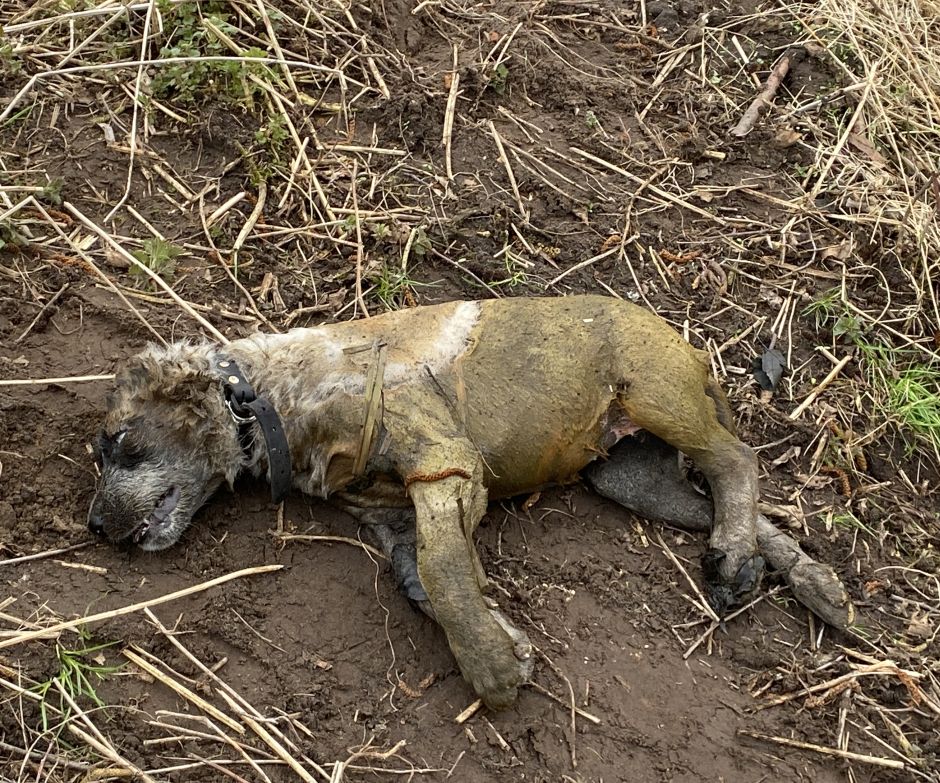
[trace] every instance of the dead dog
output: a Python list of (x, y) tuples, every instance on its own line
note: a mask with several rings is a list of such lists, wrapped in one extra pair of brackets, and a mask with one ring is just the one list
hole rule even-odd
[[(708, 600), (719, 614), (738, 604), (759, 585), (764, 557), (785, 575), (799, 598), (829, 621), (844, 626), (852, 621), (852, 606), (833, 571), (808, 559), (791, 540), (758, 514), (758, 469), (755, 454), (736, 437), (726, 397), (710, 374), (706, 355), (690, 347), (662, 318), (629, 303), (596, 295), (559, 298), (455, 302), (404, 310), (364, 320), (238, 340), (225, 346), (180, 344), (145, 349), (119, 373), (99, 442), (101, 480), (88, 518), (91, 529), (115, 542), (129, 540), (147, 550), (162, 550), (177, 541), (195, 513), (224, 481), (231, 485), (241, 471), (267, 475), (276, 501), (291, 487), (335, 501), (373, 527), (405, 593), (440, 624), (465, 678), (491, 708), (510, 705), (532, 668), (529, 642), (484, 595), (486, 579), (471, 537), (489, 501), (572, 481), (589, 465), (588, 478), (599, 492), (645, 514), (711, 532), (703, 564)], [(676, 449), (689, 456), (708, 480), (713, 502), (697, 495), (678, 473)]]

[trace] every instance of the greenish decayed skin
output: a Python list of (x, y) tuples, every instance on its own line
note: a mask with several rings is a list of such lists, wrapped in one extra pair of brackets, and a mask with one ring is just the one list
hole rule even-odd
[[(398, 478), (459, 470), (468, 475), (411, 483), (408, 491), (417, 513), (418, 571), (431, 604), (467, 680), (492, 708), (511, 704), (531, 662), (517, 659), (518, 645), (493, 615), (481, 596), (481, 573), (471, 536), (491, 499), (529, 492), (549, 484), (569, 482), (623, 432), (646, 428), (690, 456), (707, 476), (715, 497), (715, 523), (710, 544), (725, 553), (723, 578), (732, 583), (741, 565), (756, 553), (757, 464), (752, 452), (719, 422), (714, 399), (722, 394), (711, 378), (705, 354), (695, 350), (662, 320), (638, 306), (604, 297), (569, 297), (561, 299), (509, 299), (483, 302), (464, 351), (434, 371), (418, 372), (405, 383), (385, 385), (383, 419), (388, 445), (378, 461), (388, 463)], [(414, 340), (418, 335), (434, 335), (455, 304), (391, 314), (347, 325), (352, 334), (341, 338), (346, 345), (384, 341), (389, 364), (405, 349), (415, 360)], [(356, 400), (351, 410), (344, 404), (317, 417), (340, 425), (329, 441), (347, 441), (343, 456), (336, 452), (329, 469), (331, 488), (344, 488), (358, 442), (358, 430), (352, 424), (361, 418), (363, 402)], [(374, 354), (363, 350), (350, 356), (364, 375)], [(295, 418), (272, 386), (271, 395), (286, 422)], [(294, 449), (308, 455), (312, 449), (288, 431)], [(323, 436), (307, 432), (321, 442)]]
[[(536, 299), (519, 298), (415, 308), (358, 321), (238, 340), (225, 347), (260, 393), (270, 399), (281, 416), (290, 443), (295, 487), (322, 497), (339, 494), (344, 503), (374, 508), (403, 505), (403, 482), (416, 513), (418, 571), (433, 610), (468, 681), (491, 708), (509, 706), (532, 669), (527, 642), (486, 602), (481, 589), (486, 582), (471, 537), (490, 500), (573, 480), (579, 471), (629, 433), (645, 428), (691, 457), (708, 479), (714, 498), (714, 526), (709, 545), (720, 552), (718, 580), (732, 586), (757, 552), (757, 462), (752, 452), (733, 435), (723, 395), (710, 374), (706, 355), (690, 347), (664, 320), (637, 306), (604, 296)], [(186, 443), (209, 483), (230, 480), (237, 469), (265, 470), (261, 438), (249, 463), (230, 463), (239, 450), (234, 430), (194, 425), (193, 409), (225, 416), (212, 366), (221, 348), (177, 345), (167, 349), (153, 348), (136, 359), (134, 373), (124, 375), (107, 417), (106, 433), (129, 429), (133, 442), (161, 444), (171, 431), (173, 443)], [(179, 485), (188, 466), (177, 448), (173, 463), (145, 456), (135, 469), (151, 486), (143, 506), (163, 488)], [(363, 440), (366, 380), (381, 351), (385, 363), (375, 428)], [(174, 513), (148, 533), (163, 548), (180, 536), (194, 511), (187, 502), (187, 516)], [(148, 427), (139, 410), (157, 398), (160, 405), (159, 431), (133, 431)], [(101, 508), (120, 508), (122, 488), (103, 482)], [(136, 510), (127, 521), (105, 527), (110, 538), (126, 538)], [(186, 399), (173, 410), (177, 373), (185, 378)], [(354, 468), (363, 441), (368, 449), (365, 475), (356, 475)], [(206, 466), (205, 454), (226, 454), (225, 458)], [(200, 497), (195, 490), (185, 489), (183, 499)]]

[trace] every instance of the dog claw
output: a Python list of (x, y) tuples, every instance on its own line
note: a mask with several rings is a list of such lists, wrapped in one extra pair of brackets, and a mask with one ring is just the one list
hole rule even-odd
[(728, 611), (741, 605), (747, 597), (759, 587), (763, 575), (765, 564), (764, 558), (758, 554), (753, 555), (745, 560), (739, 567), (730, 581), (725, 579), (722, 573), (724, 564), (728, 557), (726, 553), (720, 550), (711, 548), (701, 557), (705, 584), (705, 594), (709, 604), (719, 617), (723, 617)]

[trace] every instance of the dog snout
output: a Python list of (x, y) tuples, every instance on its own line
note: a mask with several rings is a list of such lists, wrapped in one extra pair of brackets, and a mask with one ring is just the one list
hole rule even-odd
[(91, 533), (99, 537), (104, 536), (105, 530), (104, 519), (96, 510), (92, 510), (89, 514), (88, 521), (88, 526)]

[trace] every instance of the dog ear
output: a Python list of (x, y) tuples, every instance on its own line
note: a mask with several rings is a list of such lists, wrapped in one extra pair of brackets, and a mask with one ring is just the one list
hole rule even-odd
[(194, 351), (184, 351), (180, 355), (167, 357), (149, 370), (153, 397), (171, 404), (185, 406), (202, 418), (216, 414), (219, 406), (224, 405), (218, 377), (211, 371), (209, 362), (205, 354)]
[(114, 402), (135, 400), (139, 402), (166, 402), (175, 405), (186, 405), (199, 414), (209, 413), (207, 408), (222, 404), (221, 394), (213, 394), (213, 387), (218, 386), (218, 378), (211, 372), (208, 357), (195, 346), (176, 344), (164, 348), (153, 346), (130, 358), (116, 377)]
[(154, 365), (150, 357), (144, 354), (138, 354), (125, 361), (116, 374), (114, 386), (107, 398), (107, 407), (110, 412), (121, 416), (124, 409), (133, 410), (134, 406), (131, 401), (139, 401), (150, 400), (154, 397), (151, 392), (153, 385), (151, 380), (154, 369)]

